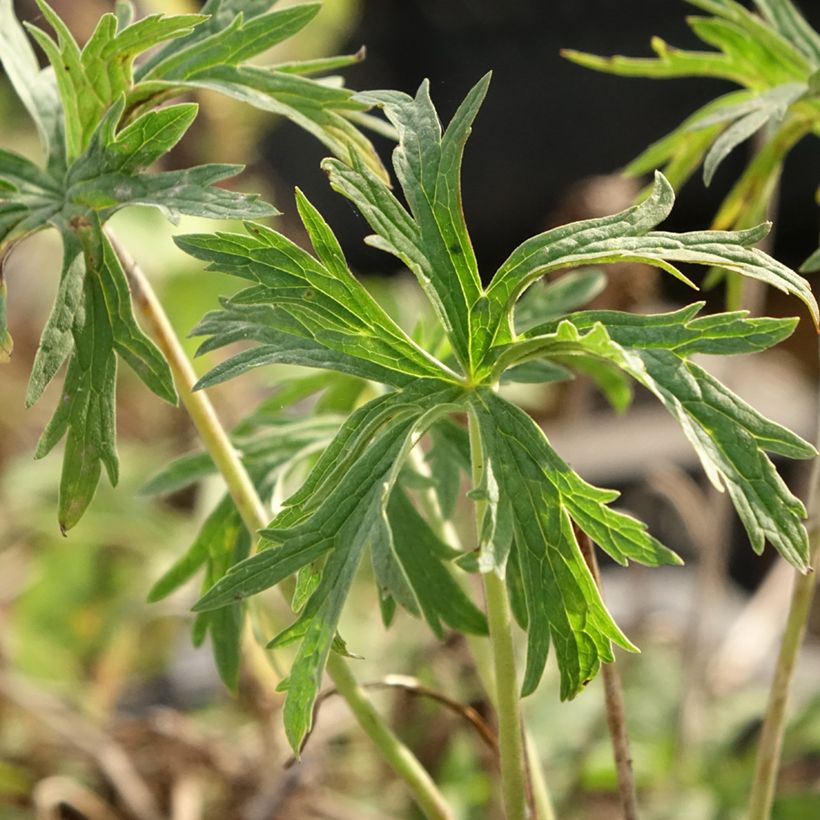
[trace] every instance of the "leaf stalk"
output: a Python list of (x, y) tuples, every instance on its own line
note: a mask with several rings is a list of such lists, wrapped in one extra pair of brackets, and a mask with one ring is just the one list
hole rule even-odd
[[(519, 686), (516, 672), (511, 609), (505, 581), (494, 572), (483, 573), (483, 579), (495, 676), (495, 702), (498, 719), (502, 791), (507, 820), (526, 820), (528, 815), (527, 800), (528, 790), (526, 761), (519, 701)], [(468, 417), (473, 486), (481, 486), (484, 460), (480, 436), (476, 419), (471, 412)], [(477, 499), (475, 503), (477, 531), (481, 528), (486, 502)]]
[[(198, 378), (179, 341), (164, 309), (146, 276), (115, 236), (108, 232), (109, 238), (118, 255), (128, 278), (134, 300), (171, 367), (180, 397), (204, 445), (224, 479), (230, 494), (247, 528), (253, 533), (267, 525), (269, 517), (249, 476), (205, 392), (192, 390)], [(363, 689), (356, 681), (347, 663), (338, 655), (331, 653), (326, 668), (337, 689), (347, 702), (360, 726), (375, 744), (388, 764), (407, 785), (413, 797), (429, 820), (454, 820), (443, 796), (428, 773), (406, 745), (402, 743), (379, 714)], [(250, 649), (251, 659), (263, 653), (255, 640), (250, 642), (257, 650)], [(254, 672), (259, 674), (267, 660), (261, 658), (262, 663), (254, 663)]]

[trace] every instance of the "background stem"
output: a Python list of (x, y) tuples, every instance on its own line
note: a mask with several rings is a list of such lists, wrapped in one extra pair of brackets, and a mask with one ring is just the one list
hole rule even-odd
[[(780, 765), (789, 694), (799, 652), (805, 634), (816, 582), (816, 569), (820, 559), (820, 524), (817, 519), (820, 508), (820, 459), (815, 458), (812, 468), (808, 491), (809, 536), (810, 550), (809, 561), (810, 571), (805, 574), (795, 573), (794, 583), (790, 607), (776, 666), (758, 746), (755, 774), (750, 795), (749, 814), (750, 820), (766, 820), (770, 817), (775, 793), (777, 776)], [(820, 443), (820, 417), (818, 417), (818, 431), (816, 440)]]
[[(638, 816), (637, 790), (634, 778), (628, 733), (626, 723), (622, 683), (615, 661), (601, 664), (608, 725), (611, 737), (624, 820), (637, 820)], [(579, 545), (597, 586), (601, 589), (601, 579), (593, 544), (585, 533), (579, 532)]]
[[(168, 361), (174, 376), (179, 395), (204, 445), (224, 479), (228, 490), (246, 526), (252, 534), (268, 524), (269, 516), (252, 482), (205, 392), (192, 390), (198, 378), (160, 302), (143, 272), (109, 230), (108, 236), (119, 257), (128, 278), (134, 300), (151, 329), (152, 335)], [(357, 683), (345, 660), (331, 652), (327, 667), (330, 676), (364, 731), (377, 746), (385, 760), (406, 783), (416, 801), (430, 820), (453, 820), (453, 816), (437, 786), (418, 760), (393, 732), (378, 713), (365, 692)], [(258, 652), (262, 648), (253, 640)]]
[[(505, 581), (492, 571), (483, 575), (490, 639), (493, 652), (496, 709), (499, 727), (499, 741), (502, 790), (507, 820), (526, 820), (528, 795), (527, 769), (521, 718), (512, 629), (512, 615)], [(477, 424), (473, 415), (469, 413), (469, 427), (473, 485), (477, 488), (481, 484), (484, 460)], [(477, 532), (479, 532), (487, 503), (479, 500), (475, 502)]]

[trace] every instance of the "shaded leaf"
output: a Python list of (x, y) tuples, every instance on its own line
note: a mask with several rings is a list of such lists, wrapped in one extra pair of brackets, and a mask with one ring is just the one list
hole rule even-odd
[(472, 602), (452, 577), (440, 557), (449, 550), (435, 535), (425, 520), (415, 509), (402, 491), (392, 493), (387, 509), (396, 554), (419, 608), (435, 634), (443, 638), (442, 621), (454, 629), (474, 634), (487, 634), (487, 625), (485, 616)]
[(496, 455), (496, 477), (501, 493), (511, 506), (515, 537), (514, 544), (527, 611), (527, 664), (522, 687), (523, 696), (534, 691), (542, 674), (550, 641), (555, 646), (561, 677), (561, 698), (566, 699), (575, 696), (596, 673), (600, 663), (612, 660), (611, 640), (628, 649), (635, 649), (615, 624), (605, 607), (576, 542), (569, 514), (557, 489), (549, 477), (542, 455), (553, 458), (542, 432), (524, 412), (489, 391), (482, 390), (475, 395), (470, 407), (476, 417), (484, 452)]

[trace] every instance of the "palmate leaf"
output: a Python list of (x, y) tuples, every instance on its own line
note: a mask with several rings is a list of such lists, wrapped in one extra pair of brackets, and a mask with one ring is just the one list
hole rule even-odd
[[(316, 451), (326, 445), (338, 428), (340, 419), (332, 415), (298, 420), (253, 421), (253, 415), (241, 434), (235, 431), (232, 441), (240, 452), (259, 496), (268, 498), (278, 482), (291, 471), (305, 464)], [(205, 519), (192, 545), (155, 583), (148, 595), (149, 601), (157, 601), (171, 594), (204, 568), (202, 591), (206, 591), (226, 575), (231, 568), (247, 557), (250, 545), (247, 531), (230, 497), (226, 494)], [(244, 603), (238, 601), (217, 610), (200, 613), (194, 623), (195, 642), (201, 642), (206, 633), (210, 633), (219, 672), (228, 687), (235, 690), (238, 679), (242, 625), (244, 620)], [(216, 472), (216, 468), (207, 453), (193, 453), (175, 460), (146, 484), (142, 492), (162, 494), (178, 491)]]
[[(596, 673), (600, 663), (612, 660), (611, 640), (628, 649), (635, 649), (615, 624), (605, 607), (579, 549), (573, 532), (566, 498), (550, 475), (550, 468), (560, 463), (538, 427), (524, 412), (487, 390), (480, 390), (471, 399), (470, 408), (476, 417), (485, 455), (485, 469), (491, 465), (499, 496), (509, 505), (509, 519), (515, 535), (516, 558), (520, 566), (528, 619), (528, 651), (522, 693), (528, 694), (535, 690), (542, 673), (550, 641), (554, 644), (561, 670), (561, 699), (574, 697)], [(650, 549), (656, 544), (637, 521), (629, 520), (639, 539)], [(599, 490), (602, 499), (611, 501), (614, 494)], [(674, 554), (668, 553), (668, 560), (674, 561)]]
[(703, 231), (677, 234), (650, 230), (669, 214), (674, 201), (673, 191), (662, 174), (657, 173), (652, 193), (644, 202), (615, 215), (573, 223), (545, 232), (522, 243), (500, 267), (487, 289), (487, 314), (473, 332), (484, 336), (483, 347), (506, 342), (511, 338), (510, 310), (527, 287), (545, 273), (567, 267), (623, 261), (640, 261), (663, 269), (684, 280), (689, 281), (673, 263), (678, 262), (702, 265), (716, 265), (759, 280), (797, 296), (807, 305), (817, 325), (818, 307), (809, 285), (803, 278), (762, 252), (750, 246), (768, 232), (767, 224), (747, 231), (731, 232)]
[[(316, 4), (268, 12), (274, 2), (209, 2), (201, 14), (152, 15), (136, 20), (132, 4), (120, 1), (113, 14), (104, 14), (84, 47), (78, 44), (65, 24), (45, 0), (36, 0), (45, 26), (25, 26), (51, 64), (42, 70), (9, 0), (0, 0), (0, 60), (16, 91), (36, 123), (46, 155), (44, 169), (10, 152), (0, 150), (0, 257), (12, 243), (47, 226), (57, 227), (65, 243), (60, 287), (36, 357), (27, 398), (31, 405), (68, 359), (71, 390), (45, 434), (39, 451), (44, 454), (68, 430), (68, 448), (73, 466), (64, 468), (60, 526), (75, 524), (92, 497), (103, 460), (114, 480), (116, 459), (113, 437), (113, 364), (122, 355), (150, 387), (165, 399), (176, 400), (167, 366), (133, 321), (127, 284), (100, 228), (120, 208), (133, 204), (156, 206), (174, 221), (180, 213), (222, 219), (257, 219), (277, 212), (257, 197), (238, 193), (219, 184), (241, 171), (241, 166), (215, 165), (151, 173), (147, 169), (177, 144), (197, 115), (196, 104), (163, 105), (172, 97), (190, 93), (194, 78), (222, 83), (231, 93), (258, 94), (318, 135), (345, 159), (358, 151), (377, 173), (381, 167), (371, 145), (346, 115), (360, 115), (368, 106), (352, 100), (352, 92), (300, 76), (295, 65), (279, 77), (275, 70), (245, 65), (248, 59), (301, 29), (317, 12)], [(5, 319), (5, 293), (0, 328), (4, 357), (12, 349)], [(102, 339), (92, 365), (78, 356), (80, 346), (97, 348), (91, 337)], [(86, 439), (79, 431), (83, 428), (97, 432)], [(241, 74), (226, 80), (224, 70)], [(88, 279), (99, 274), (96, 286)]]
[(36, 126), (47, 161), (48, 169), (58, 173), (65, 170), (65, 150), (63, 116), (61, 101), (51, 69), (41, 70), (33, 49), (14, 12), (13, 0), (0, 0), (0, 62), (14, 89)]
[[(776, 285), (802, 299), (817, 318), (817, 306), (806, 281), (751, 245), (764, 235), (768, 226), (737, 232), (708, 231), (678, 234), (654, 230), (673, 206), (672, 188), (660, 174), (648, 199), (623, 213), (564, 226), (528, 239), (512, 253), (485, 289), (481, 286), (461, 209), (458, 173), (464, 143), (486, 88), (485, 79), (472, 90), (448, 127), (442, 131), (425, 83), (416, 97), (382, 91), (363, 98), (381, 105), (400, 135), (394, 160), (408, 209), (362, 161), (325, 160), (332, 186), (357, 206), (376, 233), (369, 242), (401, 259), (416, 276), (440, 325), (424, 351), (425, 333), (407, 337), (360, 288), (327, 224), (301, 196), (298, 207), (315, 252), (308, 254), (274, 232), (248, 224), (248, 234), (182, 237), (179, 245), (217, 269), (247, 279), (253, 284), (203, 321), (204, 350), (243, 340), (258, 342), (205, 376), (206, 385), (269, 361), (323, 366), (383, 382), (389, 390), (352, 412), (263, 536), (263, 550), (232, 568), (196, 605), (202, 612), (217, 610), (298, 574), (297, 622), (274, 639), (274, 645), (301, 641), (287, 689), (286, 722), (291, 743), (297, 750), (308, 729), (325, 661), (334, 644), (340, 612), (357, 566), (369, 548), (385, 622), (399, 605), (424, 616), (435, 630), (445, 623), (464, 629), (479, 627), (474, 610), (454, 590), (445, 568), (451, 554), (432, 534), (432, 527), (393, 486), (434, 492), (444, 515), (453, 513), (472, 459), (480, 459), (481, 482), (469, 494), (485, 511), (478, 527), (478, 550), (458, 557), (457, 565), (505, 577), (517, 619), (529, 633), (524, 693), (535, 690), (551, 643), (555, 644), (563, 697), (573, 697), (612, 655), (611, 641), (632, 648), (606, 610), (578, 547), (574, 527), (585, 533), (618, 562), (675, 563), (680, 559), (654, 539), (641, 522), (610, 507), (618, 493), (589, 485), (554, 452), (533, 419), (495, 393), (506, 374), (544, 379), (579, 371), (592, 374), (618, 408), (629, 402), (628, 380), (636, 380), (657, 394), (692, 440), (711, 478), (728, 488), (757, 550), (767, 539), (797, 566), (806, 569), (805, 534), (800, 523), (803, 511), (770, 464), (766, 452), (801, 458), (814, 451), (798, 437), (757, 414), (688, 359), (696, 353), (747, 353), (764, 349), (790, 335), (795, 320), (752, 319), (740, 312), (699, 317), (702, 304), (654, 317), (602, 311), (575, 312), (601, 285), (601, 274), (582, 272), (550, 284), (537, 283), (546, 272), (626, 260), (643, 260), (685, 279), (675, 263), (718, 265)], [(402, 466), (408, 450), (428, 426), (430, 477)], [(461, 419), (466, 409), (478, 424), (478, 450), (471, 453)], [(447, 589), (459, 612), (444, 609), (442, 599)], [(453, 351), (442, 362), (430, 349)]]
[(450, 369), (418, 346), (385, 312), (348, 270), (342, 251), (326, 223), (301, 193), (297, 191), (297, 206), (318, 257), (313, 257), (278, 232), (256, 225), (248, 225), (249, 236), (226, 234), (186, 236), (175, 239), (182, 249), (221, 270), (258, 283), (227, 301), (223, 312), (207, 317), (195, 332), (212, 336), (201, 349), (208, 350), (241, 339), (252, 339), (263, 344), (230, 359), (206, 379), (205, 384), (226, 378), (263, 363), (280, 362), (335, 369), (400, 387), (415, 378), (458, 379)]
[(174, 403), (176, 394), (170, 369), (160, 352), (138, 327), (133, 316), (127, 282), (115, 252), (97, 224), (89, 223), (76, 233), (64, 232), (64, 264), (56, 302), (45, 328), (35, 360), (27, 394), (27, 404), (34, 404), (67, 357), (69, 361), (62, 399), (37, 448), (37, 457), (44, 457), (67, 434), (60, 489), (59, 526), (65, 532), (77, 523), (93, 497), (103, 464), (112, 483), (117, 482), (118, 468), (115, 440), (115, 395), (117, 356), (124, 358), (148, 387), (165, 400)]
[(136, 73), (138, 82), (129, 102), (138, 107), (153, 96), (175, 95), (193, 90), (216, 91), (265, 111), (286, 117), (313, 135), (337, 156), (349, 162), (355, 155), (384, 180), (387, 176), (371, 143), (358, 129), (352, 118), (360, 117), (370, 106), (353, 99), (353, 93), (339, 86), (301, 76), (334, 70), (362, 59), (364, 53), (326, 60), (268, 66), (248, 65), (248, 60), (296, 33), (311, 21), (320, 8), (319, 4), (309, 3), (271, 11), (274, 0), (256, 0), (252, 2), (207, 2), (202, 11), (211, 17), (185, 38), (160, 50), (142, 63)]
[(26, 28), (45, 53), (52, 67), (62, 103), (65, 119), (65, 146), (67, 159), (70, 163), (84, 150), (101, 117), (118, 97), (129, 90), (132, 84), (132, 66), (135, 56), (160, 42), (191, 32), (194, 26), (207, 19), (201, 15), (181, 15), (165, 18), (158, 15), (144, 19), (118, 33), (116, 15), (104, 14), (84, 49), (79, 47), (66, 25), (44, 0), (36, 0), (39, 9), (57, 36), (55, 40), (40, 28), (27, 23)]

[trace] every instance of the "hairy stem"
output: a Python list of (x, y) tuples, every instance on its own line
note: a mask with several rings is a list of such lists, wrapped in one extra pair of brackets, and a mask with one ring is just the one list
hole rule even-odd
[[(820, 561), (820, 523), (817, 518), (820, 511), (820, 459), (815, 459), (812, 469), (808, 491), (809, 532), (810, 552), (809, 561), (810, 571), (804, 575), (796, 572), (789, 611), (774, 674), (759, 742), (754, 779), (750, 795), (749, 820), (768, 820), (773, 804), (785, 730), (789, 695), (798, 655), (806, 630), (817, 577), (814, 570)], [(820, 442), (820, 418), (818, 418), (817, 442)]]
[[(228, 490), (247, 528), (253, 533), (267, 525), (269, 517), (252, 482), (205, 392), (192, 389), (197, 380), (196, 374), (147, 278), (120, 243), (109, 233), (109, 237), (128, 277), (134, 299), (150, 328), (155, 340), (170, 364), (180, 397), (204, 445), (224, 479)], [(453, 816), (440, 792), (430, 776), (410, 750), (402, 743), (380, 716), (364, 691), (358, 684), (344, 659), (331, 653), (327, 667), (330, 676), (364, 731), (376, 745), (385, 760), (406, 783), (416, 801), (430, 820), (453, 820)]]
[[(495, 689), (495, 702), (499, 727), (499, 739), (502, 791), (507, 820), (526, 820), (528, 813), (528, 795), (527, 768), (519, 700), (519, 689), (515, 665), (515, 655), (512, 632), (512, 614), (505, 582), (494, 571), (483, 575), (490, 638), (493, 654)], [(483, 473), (483, 451), (475, 418), (469, 414), (469, 427), (473, 485), (480, 486)], [(476, 523), (479, 533), (487, 502), (476, 500)]]
[[(525, 725), (524, 730), (525, 749), (527, 756), (527, 772), (532, 794), (532, 809), (535, 820), (555, 820), (555, 812), (549, 788), (545, 779), (537, 748)], [(428, 522), (436, 534), (443, 542), (459, 551), (464, 552), (463, 546), (455, 527), (443, 515), (435, 492), (429, 487), (419, 494), (422, 509)], [(493, 677), (491, 652), (482, 637), (466, 634), (465, 638), (474, 662), (478, 677), (491, 703), (497, 710), (497, 699), (495, 683)], [(410, 456), (414, 468), (423, 475), (430, 477), (429, 467), (415, 448)]]
[[(622, 683), (615, 661), (602, 664), (602, 671), (608, 726), (612, 742), (620, 797), (624, 820), (637, 820), (638, 816), (637, 792), (632, 765), (632, 760), (626, 723)], [(593, 544), (585, 533), (579, 533), (579, 546), (597, 586), (601, 589), (601, 579)]]

